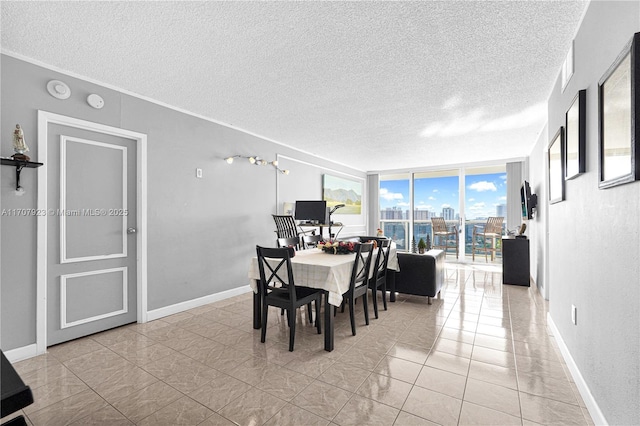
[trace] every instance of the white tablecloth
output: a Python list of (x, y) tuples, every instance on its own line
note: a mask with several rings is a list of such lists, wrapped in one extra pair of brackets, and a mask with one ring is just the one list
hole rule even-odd
[(387, 269), (390, 269), (394, 271), (399, 271), (399, 264), (397, 254), (397, 250), (396, 243), (392, 241), (390, 245), (390, 249), (389, 258), (388, 260)]
[[(342, 294), (348, 290), (351, 272), (355, 258), (355, 254), (334, 255), (325, 253), (318, 249), (309, 249), (296, 252), (296, 256), (291, 259), (293, 273), (296, 285), (304, 286), (326, 290), (329, 295), (328, 300), (331, 305), (340, 306), (342, 302)], [(257, 259), (255, 256), (251, 261), (248, 276), (251, 281), (250, 285), (254, 292), (258, 291), (256, 280), (260, 279)]]
[[(328, 301), (331, 305), (340, 306), (342, 302), (344, 292), (348, 290), (351, 273), (355, 259), (355, 254), (328, 254), (319, 249), (299, 250), (291, 260), (293, 273), (296, 285), (322, 289), (328, 292)], [(258, 290), (256, 280), (260, 280), (257, 258), (253, 257), (250, 263), (248, 275), (251, 287), (256, 294)], [(393, 243), (388, 264), (389, 269), (398, 270), (397, 251)], [(371, 260), (375, 261), (375, 257)]]

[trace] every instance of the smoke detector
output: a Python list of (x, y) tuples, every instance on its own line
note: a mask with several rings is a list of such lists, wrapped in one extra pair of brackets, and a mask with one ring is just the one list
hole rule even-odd
[(55, 98), (63, 100), (69, 98), (71, 94), (71, 90), (67, 84), (61, 81), (57, 80), (52, 80), (47, 83), (47, 90), (51, 96), (55, 97)]
[(96, 94), (90, 94), (87, 98), (87, 103), (92, 107), (96, 109), (101, 109), (104, 105), (104, 99), (100, 96)]

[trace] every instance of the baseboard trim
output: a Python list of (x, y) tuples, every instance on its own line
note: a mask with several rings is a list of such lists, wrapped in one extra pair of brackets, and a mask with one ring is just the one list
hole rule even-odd
[(562, 338), (560, 333), (553, 320), (549, 312), (547, 314), (547, 322), (552, 331), (564, 359), (583, 400), (595, 425), (609, 425), (599, 407), (580, 371), (577, 365), (573, 359), (569, 350)]
[[(147, 320), (150, 321), (198, 307), (204, 305), (247, 293), (252, 291), (249, 285), (244, 286), (210, 295), (157, 309), (147, 312)], [(4, 352), (7, 359), (12, 363), (34, 357), (38, 355), (37, 350), (36, 343)]]
[(8, 361), (12, 363), (26, 359), (34, 357), (37, 355), (37, 344), (32, 344), (26, 346), (14, 349), (4, 352), (5, 355)]
[(213, 294), (168, 306), (149, 311), (147, 313), (147, 320), (150, 321), (158, 319), (211, 303), (223, 300), (252, 291), (249, 285)]

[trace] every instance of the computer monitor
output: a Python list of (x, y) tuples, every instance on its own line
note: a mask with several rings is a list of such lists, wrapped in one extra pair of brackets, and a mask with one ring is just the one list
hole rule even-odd
[(327, 212), (326, 201), (296, 201), (294, 217), (297, 220), (319, 224), (325, 224), (327, 220)]

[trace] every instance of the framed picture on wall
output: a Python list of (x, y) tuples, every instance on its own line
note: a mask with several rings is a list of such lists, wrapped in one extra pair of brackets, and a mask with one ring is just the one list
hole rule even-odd
[(559, 202), (564, 200), (564, 147), (565, 143), (564, 138), (564, 130), (562, 126), (552, 139), (549, 145), (548, 154), (549, 201), (551, 204)]
[(566, 114), (566, 121), (565, 125), (566, 133), (565, 156), (565, 179), (571, 179), (585, 172), (586, 128), (586, 90), (580, 90), (574, 99), (571, 106)]
[(640, 166), (640, 125), (636, 114), (640, 111), (640, 90), (637, 86), (640, 82), (640, 33), (636, 33), (627, 44), (611, 66), (598, 83), (599, 153), (599, 188), (608, 188), (638, 180), (640, 176), (639, 170)]
[(335, 176), (327, 174), (323, 174), (323, 198), (327, 203), (327, 207), (332, 209), (338, 205), (343, 204), (345, 205), (335, 212), (338, 214), (353, 214), (360, 215), (362, 211), (363, 182)]
[(562, 81), (561, 87), (563, 93), (575, 71), (574, 50), (574, 45), (575, 41), (572, 41), (571, 45), (564, 62), (563, 63), (561, 71), (561, 83)]

